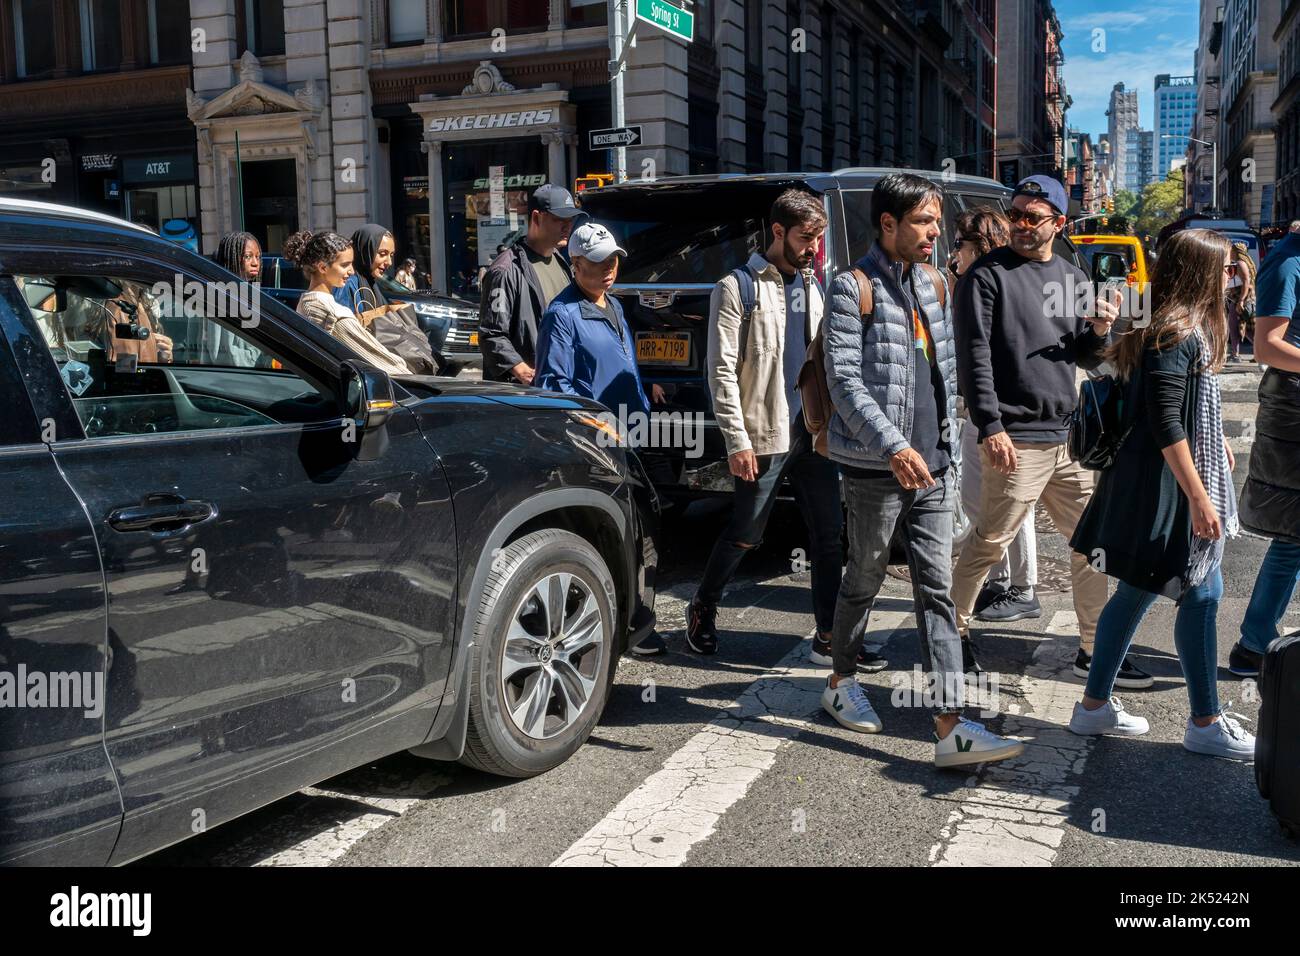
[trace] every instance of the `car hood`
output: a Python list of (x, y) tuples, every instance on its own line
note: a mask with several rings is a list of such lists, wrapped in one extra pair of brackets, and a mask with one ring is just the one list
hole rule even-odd
[(455, 379), (433, 376), (399, 375), (393, 377), (394, 381), (409, 386), (408, 390), (418, 399), (433, 397), (492, 402), (517, 408), (536, 409), (546, 408), (571, 411), (606, 412), (606, 408), (597, 401), (581, 397), (539, 390), (515, 384)]

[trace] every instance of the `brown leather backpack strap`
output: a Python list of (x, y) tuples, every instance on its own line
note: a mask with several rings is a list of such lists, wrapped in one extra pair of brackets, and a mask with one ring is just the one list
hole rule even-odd
[(871, 315), (874, 308), (872, 282), (862, 269), (854, 267), (852, 272), (857, 283), (859, 292), (859, 298), (860, 316), (865, 319)]
[(946, 303), (947, 285), (938, 269), (929, 263), (920, 263), (923, 269), (933, 284), (941, 309), (946, 308)]

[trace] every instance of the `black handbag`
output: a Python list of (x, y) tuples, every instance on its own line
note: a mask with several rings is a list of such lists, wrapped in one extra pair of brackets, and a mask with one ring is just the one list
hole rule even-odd
[(1104, 470), (1114, 463), (1123, 444), (1132, 430), (1133, 424), (1128, 388), (1111, 374), (1086, 379), (1080, 386), (1078, 402), (1070, 418), (1067, 442), (1067, 449), (1071, 459), (1090, 470)]

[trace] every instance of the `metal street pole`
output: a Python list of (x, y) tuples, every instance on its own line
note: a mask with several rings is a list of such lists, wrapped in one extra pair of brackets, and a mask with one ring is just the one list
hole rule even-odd
[[(625, 48), (626, 36), (622, 11), (626, 8), (627, 0), (608, 0), (608, 19), (610, 27), (610, 52), (611, 58), (609, 62), (611, 98), (612, 127), (621, 128), (625, 125), (624, 95)], [(614, 151), (614, 182), (619, 183), (626, 181), (626, 147), (618, 146)]]

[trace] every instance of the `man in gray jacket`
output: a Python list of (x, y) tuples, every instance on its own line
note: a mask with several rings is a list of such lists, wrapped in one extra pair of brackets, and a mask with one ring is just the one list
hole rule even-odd
[[(1023, 752), (1023, 743), (996, 735), (961, 715), (966, 690), (955, 610), (951, 597), (952, 514), (956, 485), (950, 457), (956, 453), (956, 358), (950, 311), (937, 270), (928, 265), (942, 222), (942, 192), (926, 178), (901, 173), (884, 176), (873, 190), (872, 209), (878, 240), (852, 271), (839, 274), (832, 286), (824, 337), (828, 385), (834, 409), (828, 436), (829, 457), (839, 463), (847, 507), (850, 552), (835, 610), (832, 636), (833, 670), (823, 694), (823, 707), (841, 725), (862, 733), (878, 733), (883, 725), (855, 676), (855, 664), (872, 606), (885, 577), (892, 539), (897, 532), (907, 551), (924, 665), (937, 700), (935, 764), (944, 768), (1005, 759)], [(863, 283), (871, 285), (871, 309), (862, 316)]]

